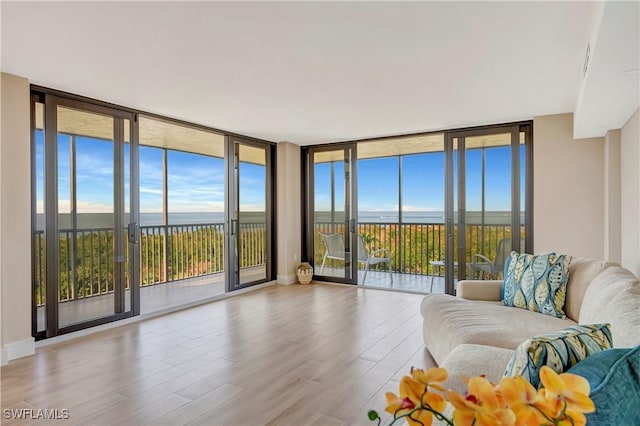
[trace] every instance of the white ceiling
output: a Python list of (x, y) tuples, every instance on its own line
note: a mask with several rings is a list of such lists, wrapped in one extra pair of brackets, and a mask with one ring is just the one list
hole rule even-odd
[(309, 144), (512, 121), (541, 115), (574, 111), (580, 88), (584, 55), (596, 6), (587, 2), (332, 2), (184, 3), (2, 2), (2, 69), (29, 78), (31, 82), (201, 124), (270, 140)]
[(589, 62), (576, 106), (574, 118), (574, 138), (601, 137), (609, 130), (621, 128), (629, 118), (640, 106), (640, 1), (608, 1), (597, 11), (591, 32)]

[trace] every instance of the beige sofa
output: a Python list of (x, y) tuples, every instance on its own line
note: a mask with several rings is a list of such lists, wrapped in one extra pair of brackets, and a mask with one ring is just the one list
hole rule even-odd
[(536, 335), (546, 334), (577, 324), (610, 323), (614, 347), (631, 347), (640, 345), (640, 282), (630, 271), (614, 263), (576, 257), (570, 263), (565, 308), (567, 319), (562, 319), (518, 308), (504, 306), (500, 303), (502, 281), (460, 281), (457, 287), (457, 297), (439, 294), (428, 295), (422, 300), (423, 332), (424, 342), (437, 364), (447, 369), (450, 377), (448, 387), (460, 391), (464, 389), (464, 383), (460, 380), (461, 376), (471, 377), (482, 374), (495, 383), (501, 378), (515, 348), (523, 341)]

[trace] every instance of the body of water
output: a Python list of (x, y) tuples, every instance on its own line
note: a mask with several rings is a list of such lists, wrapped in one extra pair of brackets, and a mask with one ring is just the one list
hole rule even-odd
[[(224, 223), (224, 212), (186, 212), (184, 213), (169, 213), (168, 218), (171, 225)], [(114, 224), (114, 215), (107, 213), (83, 213), (77, 215), (77, 221), (78, 229), (101, 228), (112, 228)], [(439, 224), (444, 223), (444, 211), (414, 211), (402, 213), (402, 223), (426, 223)], [(397, 211), (377, 212), (369, 212), (363, 211), (358, 214), (358, 223), (399, 223), (399, 215)], [(484, 213), (484, 223), (488, 225), (506, 225), (510, 224), (511, 213), (507, 211), (492, 211)], [(328, 211), (316, 212), (315, 219), (318, 223), (344, 222), (344, 213), (336, 211), (333, 215)], [(160, 226), (163, 222), (161, 213), (140, 213), (140, 226)], [(247, 212), (241, 214), (240, 223), (262, 223), (266, 220), (263, 212)], [(482, 224), (482, 212), (466, 212), (466, 224)], [(71, 229), (71, 218), (69, 214), (59, 214), (59, 229)], [(44, 215), (40, 214), (36, 217), (38, 229), (44, 229)], [(524, 212), (521, 216), (521, 223), (524, 223)], [(124, 223), (129, 223), (128, 215)], [(457, 222), (457, 213), (454, 218)]]

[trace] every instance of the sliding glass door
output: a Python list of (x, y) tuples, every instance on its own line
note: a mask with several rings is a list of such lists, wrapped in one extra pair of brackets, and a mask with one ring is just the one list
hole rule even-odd
[(140, 310), (143, 315), (210, 299), (225, 293), (225, 258), (224, 254), (225, 242), (225, 147), (226, 139), (224, 135), (201, 127), (145, 115), (139, 115), (138, 120), (140, 152), (140, 251), (141, 255), (140, 280)]
[(271, 161), (272, 153), (270, 147), (243, 139), (230, 136), (228, 147), (232, 160), (229, 164), (229, 181), (231, 185), (229, 192), (229, 200), (230, 208), (228, 220), (229, 253), (228, 276), (229, 290), (234, 290), (267, 281), (271, 274), (271, 264), (268, 260), (272, 258), (273, 250), (271, 225), (273, 220), (271, 201), (273, 190), (273, 183), (271, 179)]
[(357, 209), (354, 196), (356, 148), (354, 144), (332, 146), (328, 148), (319, 147), (310, 149), (306, 154), (305, 165), (309, 191), (307, 195), (306, 206), (307, 212), (305, 220), (310, 231), (307, 233), (306, 249), (316, 276), (338, 282), (355, 284), (357, 275), (357, 256), (358, 246), (355, 213)]
[(136, 230), (137, 204), (136, 166), (137, 147), (131, 139), (133, 115), (124, 111), (47, 95), (45, 99), (35, 99), (35, 128), (34, 133), (36, 174), (42, 177), (40, 190), (36, 191), (37, 202), (44, 206), (36, 212), (36, 243), (40, 242), (42, 249), (37, 251), (39, 273), (35, 274), (37, 294), (34, 332), (48, 337), (133, 315), (137, 257), (137, 234)]
[[(358, 233), (362, 237), (364, 249), (367, 255), (375, 256), (369, 267), (361, 261), (358, 284), (379, 287), (391, 287), (406, 290), (428, 291), (438, 293), (444, 293), (444, 136), (441, 132), (432, 134), (392, 138), (358, 144), (358, 227)], [(392, 275), (387, 272), (391, 267)], [(366, 278), (363, 270), (367, 269)]]
[(532, 251), (531, 242), (527, 235), (528, 218), (526, 214), (528, 201), (527, 147), (526, 142), (529, 137), (528, 126), (515, 125), (448, 133), (449, 183), (447, 221), (448, 225), (447, 242), (448, 283), (448, 292), (453, 293), (456, 281), (469, 278), (476, 279), (494, 279), (502, 277), (505, 261), (511, 251)]
[(276, 145), (255, 139), (238, 137), (206, 127), (144, 113), (44, 88), (32, 87), (32, 244), (33, 258), (32, 281), (32, 334), (38, 340), (137, 315), (150, 314), (210, 301), (224, 293), (275, 280), (275, 249), (273, 192), (275, 171), (272, 166)]
[(504, 267), (504, 260), (511, 250), (532, 252), (531, 225), (531, 122), (509, 124), (376, 139), (303, 148), (306, 183), (305, 216), (305, 259), (313, 263), (315, 279), (424, 292), (454, 294), (457, 281), (469, 278), (484, 279), (499, 278)]

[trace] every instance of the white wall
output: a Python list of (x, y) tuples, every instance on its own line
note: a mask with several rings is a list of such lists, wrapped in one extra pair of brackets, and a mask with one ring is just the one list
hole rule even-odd
[(277, 249), (277, 283), (282, 284), (292, 284), (297, 282), (296, 270), (300, 261), (302, 236), (301, 231), (301, 191), (300, 146), (287, 142), (280, 142), (277, 146), (277, 230), (278, 234)]
[(0, 147), (0, 197), (1, 201), (0, 230), (2, 237), (0, 245), (0, 287), (2, 295), (1, 325), (2, 329), (2, 353), (4, 362), (34, 353), (34, 342), (31, 336), (31, 253), (30, 144), (30, 91), (28, 79), (3, 73), (1, 77), (1, 105), (2, 123)]
[(621, 175), (621, 264), (640, 277), (640, 109), (638, 109), (620, 131), (621, 163), (620, 171)]
[(621, 181), (620, 164), (621, 160), (620, 147), (620, 130), (611, 130), (606, 133), (604, 140), (604, 226), (604, 259), (617, 262), (621, 262)]
[(534, 117), (534, 248), (537, 253), (551, 251), (601, 259), (604, 255), (604, 179), (603, 138), (574, 140), (572, 136), (573, 132), (573, 114), (560, 114)]
[[(2, 280), (2, 245), (0, 242), (0, 365), (4, 365), (8, 362), (5, 349), (3, 345), (3, 337), (2, 326), (4, 319), (2, 315), (2, 295), (3, 291)], [(0, 149), (0, 190), (2, 186), (2, 149)], [(0, 99), (0, 130), (3, 128), (2, 103)], [(0, 224), (2, 223), (2, 198), (0, 195)], [(0, 98), (2, 97), (2, 91), (1, 74), (0, 77)], [(1, 148), (3, 138), (0, 131), (0, 146)], [(2, 227), (0, 226), (0, 241), (2, 241)]]

